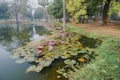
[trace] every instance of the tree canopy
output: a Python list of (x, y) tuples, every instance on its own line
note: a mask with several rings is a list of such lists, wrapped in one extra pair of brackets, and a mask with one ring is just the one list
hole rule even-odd
[(50, 15), (54, 16), (55, 19), (59, 18), (57, 19), (59, 19), (63, 17), (63, 10), (62, 6), (63, 8), (62, 0), (53, 0), (55, 1), (48, 6), (48, 11)]
[(40, 19), (44, 17), (45, 12), (43, 8), (41, 7), (40, 7), (36, 9), (34, 15), (35, 20), (36, 19)]
[(0, 19), (7, 19), (11, 16), (10, 15), (8, 11), (9, 8), (7, 3), (0, 3)]
[[(87, 14), (86, 10), (87, 8), (87, 3), (86, 5), (85, 0), (67, 0), (66, 3), (66, 8), (68, 12), (69, 12), (73, 19), (75, 19), (77, 22), (79, 18), (81, 16), (83, 16)], [(74, 4), (73, 5), (73, 3), (74, 3)]]

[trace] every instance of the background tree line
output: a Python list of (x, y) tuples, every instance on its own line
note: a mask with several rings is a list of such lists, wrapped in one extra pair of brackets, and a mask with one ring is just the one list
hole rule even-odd
[[(120, 0), (66, 0), (66, 8), (67, 14), (66, 12), (67, 17), (66, 20), (69, 21), (77, 23), (85, 23), (89, 21), (87, 20), (91, 20), (96, 21), (99, 19), (100, 16), (103, 22), (103, 25), (106, 25), (107, 24), (107, 20), (108, 18), (113, 19), (114, 16), (114, 19), (116, 14), (117, 16), (119, 11), (120, 13)], [(49, 4), (48, 9), (49, 14), (56, 19), (60, 19), (58, 20), (62, 19), (63, 15), (62, 12), (63, 14), (62, 10), (63, 12), (62, 8), (63, 4), (62, 3), (63, 0), (53, 0), (53, 3)]]
[[(107, 23), (107, 19), (120, 19), (117, 17), (120, 10), (120, 0), (65, 0), (66, 8), (66, 21), (68, 21), (74, 23), (87, 23), (89, 21), (96, 21), (100, 18), (102, 19), (103, 23), (103, 25), (106, 25)], [(60, 21), (62, 21), (63, 15), (63, 0), (52, 0), (54, 1), (46, 0), (38, 0), (39, 5), (41, 5), (42, 6), (34, 9), (30, 4), (29, 6), (29, 0), (13, 0), (9, 2), (6, 2), (0, 3), (0, 19), (4, 20), (9, 19), (14, 19), (18, 22), (20, 20), (28, 20), (41, 19), (43, 18), (47, 20), (49, 17), (49, 16), (53, 19)]]
[(44, 8), (42, 7), (32, 8), (34, 7), (30, 5), (29, 2), (31, 0), (13, 0), (9, 2), (0, 2), (0, 19), (3, 20), (7, 20), (7, 19), (19, 21), (20, 20), (28, 20), (39, 19), (44, 18), (45, 12)]

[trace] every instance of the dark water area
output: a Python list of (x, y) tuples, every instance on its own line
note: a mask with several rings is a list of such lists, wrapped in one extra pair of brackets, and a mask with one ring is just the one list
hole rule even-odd
[(99, 39), (96, 39), (87, 37), (83, 35), (82, 35), (80, 39), (79, 40), (83, 46), (83, 47), (96, 48), (99, 46), (101, 46), (99, 45), (103, 42)]

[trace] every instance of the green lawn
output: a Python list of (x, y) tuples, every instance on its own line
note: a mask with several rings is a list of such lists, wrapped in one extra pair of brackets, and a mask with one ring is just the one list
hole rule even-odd
[(120, 80), (120, 40), (116, 38), (112, 38), (107, 36), (103, 36), (99, 34), (87, 33), (81, 29), (73, 26), (68, 25), (68, 29), (67, 30), (71, 32), (72, 30), (72, 32), (76, 32), (76, 33), (85, 35), (92, 38), (98, 38), (102, 40), (102, 42), (101, 46), (96, 49), (95, 51), (96, 55), (97, 53), (98, 55), (95, 60), (91, 61), (89, 64), (85, 64), (84, 67), (78, 68), (80, 69), (75, 69), (74, 73), (73, 71), (72, 74), (69, 75), (70, 80)]

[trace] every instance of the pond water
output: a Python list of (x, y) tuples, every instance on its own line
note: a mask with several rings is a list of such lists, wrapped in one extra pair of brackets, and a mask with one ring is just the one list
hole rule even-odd
[[(26, 68), (30, 66), (32, 64), (27, 63), (27, 62), (23, 64), (19, 64), (15, 63), (15, 60), (9, 58), (10, 55), (12, 50), (16, 48), (26, 44), (28, 42), (32, 40), (34, 40), (40, 37), (43, 37), (40, 35), (44, 35), (43, 34), (48, 32), (44, 27), (32, 25), (33, 24), (20, 25), (18, 29), (15, 24), (1, 24), (0, 27), (0, 80), (50, 80), (52, 79), (47, 79), (48, 77), (46, 76), (49, 76), (50, 77), (44, 69), (43, 72), (39, 73), (31, 73), (33, 72), (26, 74), (25, 72)], [(49, 72), (50, 70), (50, 69), (48, 70)], [(52, 69), (53, 67), (50, 68)]]
[[(25, 72), (26, 70), (31, 64), (26, 62), (27, 63), (19, 64), (15, 63), (15, 60), (9, 58), (10, 55), (12, 50), (24, 45), (25, 45), (29, 42), (33, 40), (38, 40), (36, 39), (44, 38), (44, 34), (49, 32), (48, 30), (41, 26), (36, 26), (32, 24), (22, 24), (18, 27), (14, 24), (1, 24), (0, 27), (0, 80), (69, 80), (63, 77), (55, 71), (59, 68), (63, 67), (64, 65), (63, 61), (62, 59), (58, 59), (53, 62), (49, 67), (44, 68), (41, 72), (37, 73), (31, 72), (26, 74)], [(83, 36), (79, 41), (83, 44), (84, 47), (88, 47), (95, 48), (96, 46), (97, 41), (93, 39)], [(59, 76), (61, 76), (60, 78), (56, 78)]]

